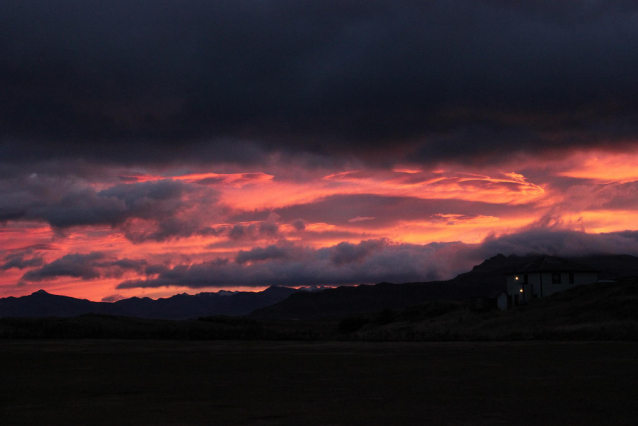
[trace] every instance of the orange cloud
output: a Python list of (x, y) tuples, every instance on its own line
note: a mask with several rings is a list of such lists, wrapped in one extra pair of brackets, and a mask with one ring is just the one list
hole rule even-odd
[(584, 179), (593, 179), (605, 182), (629, 182), (638, 180), (638, 153), (598, 152), (581, 152), (572, 156), (566, 161), (558, 164), (562, 165), (567, 169), (556, 173), (560, 176), (570, 177)]

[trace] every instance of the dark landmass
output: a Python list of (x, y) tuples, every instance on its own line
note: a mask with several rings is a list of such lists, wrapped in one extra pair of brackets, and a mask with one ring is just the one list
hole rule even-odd
[(299, 290), (289, 288), (273, 286), (261, 292), (209, 293), (200, 293), (196, 295), (180, 294), (171, 297), (154, 300), (149, 298), (141, 298), (135, 297), (111, 303), (101, 302), (94, 302), (87, 300), (50, 294), (43, 290), (38, 291), (28, 296), (16, 298), (12, 297), (0, 299), (0, 317), (72, 317), (89, 313), (100, 314), (162, 319), (185, 319), (213, 315), (245, 315), (256, 309), (279, 302)]
[(105, 341), (15, 341), (0, 341), (0, 365), (11, 368), (0, 368), (0, 416), (6, 425), (331, 425), (476, 425), (636, 425), (638, 407), (635, 402), (638, 367), (636, 356), (638, 344), (625, 342), (397, 343), (337, 342), (227, 342)]
[(399, 309), (384, 309), (374, 312), (346, 315), (338, 318), (294, 320), (220, 316), (202, 317), (196, 320), (156, 320), (98, 314), (88, 314), (71, 318), (0, 318), (0, 339), (150, 339), (183, 340), (318, 340), (331, 341), (341, 340), (390, 341), (500, 341), (523, 340), (615, 340), (638, 341), (638, 278), (625, 278), (615, 282), (584, 285), (505, 311), (493, 310), (489, 311), (477, 310), (465, 300), (435, 300)]
[(507, 341), (512, 340), (619, 340), (638, 341), (638, 277), (630, 277), (611, 282), (578, 286), (542, 299), (535, 299), (527, 304), (505, 311), (493, 310), (487, 311), (473, 310), (461, 301), (437, 301), (396, 311), (387, 310), (371, 315), (350, 316), (340, 322), (342, 329), (349, 324), (353, 338), (365, 340), (487, 340)]

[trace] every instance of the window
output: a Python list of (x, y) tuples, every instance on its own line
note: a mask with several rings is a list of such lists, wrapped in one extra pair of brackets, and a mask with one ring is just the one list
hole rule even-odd
[(526, 274), (524, 274), (524, 281), (523, 279), (524, 284), (528, 284), (528, 275)]
[(575, 273), (571, 272), (569, 274), (569, 284), (574, 284), (575, 282), (574, 274)]
[(561, 274), (559, 273), (552, 273), (552, 284), (561, 284)]

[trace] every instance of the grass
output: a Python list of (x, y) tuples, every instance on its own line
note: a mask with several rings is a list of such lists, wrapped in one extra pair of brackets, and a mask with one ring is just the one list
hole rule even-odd
[(109, 341), (15, 341), (0, 341), (0, 417), (6, 425), (100, 425), (123, 424), (150, 425), (301, 425), (483, 425), (506, 424), (531, 425), (635, 425), (638, 417), (635, 395), (638, 366), (635, 362), (638, 344), (621, 342), (561, 343), (516, 342), (486, 343), (245, 342)]

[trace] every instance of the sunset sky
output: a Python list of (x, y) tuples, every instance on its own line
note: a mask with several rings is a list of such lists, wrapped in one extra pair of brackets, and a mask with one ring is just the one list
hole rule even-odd
[(536, 253), (571, 256), (599, 253), (638, 254), (638, 2), (632, 1), (478, 0), (365, 1), (341, 0), (206, 1), (184, 0), (25, 0), (0, 2), (0, 297), (27, 295), (37, 290), (100, 301), (136, 296), (156, 297), (221, 290), (259, 290), (271, 285), (294, 286), (424, 281), (452, 278), (493, 255)]

